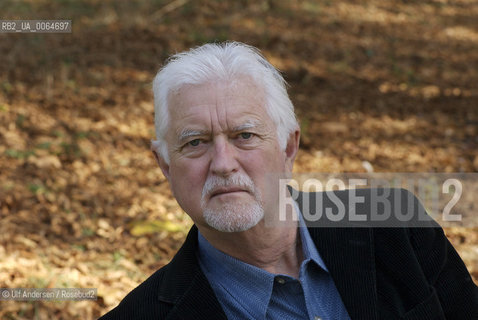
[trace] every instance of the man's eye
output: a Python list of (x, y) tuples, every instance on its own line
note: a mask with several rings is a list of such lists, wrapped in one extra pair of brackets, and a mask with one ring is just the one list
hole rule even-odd
[(252, 137), (252, 133), (246, 132), (244, 132), (240, 134), (240, 136), (241, 138), (246, 140), (251, 138)]
[(188, 143), (190, 146), (198, 146), (200, 143), (200, 139), (195, 139), (191, 141)]

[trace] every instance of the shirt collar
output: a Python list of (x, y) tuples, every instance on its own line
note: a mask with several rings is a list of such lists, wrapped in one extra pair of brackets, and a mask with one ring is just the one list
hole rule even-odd
[(304, 256), (304, 260), (302, 264), (306, 263), (309, 261), (313, 261), (324, 270), (327, 272), (329, 272), (315, 245), (311, 237), (301, 212), (296, 202), (294, 202), (296, 210), (297, 210), (299, 218), (299, 231), (302, 243), (303, 254)]

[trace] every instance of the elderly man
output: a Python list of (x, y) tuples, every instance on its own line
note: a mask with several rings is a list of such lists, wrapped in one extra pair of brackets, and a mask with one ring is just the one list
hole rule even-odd
[(208, 44), (172, 57), (154, 79), (155, 117), (157, 141), (153, 142), (153, 151), (178, 203), (195, 223), (182, 247), (172, 261), (131, 292), (117, 307), (101, 319), (446, 319), (478, 319), (478, 291), (464, 265), (440, 229), (306, 228), (301, 213), (301, 203), (294, 205), (288, 218), (279, 225), (267, 224), (265, 217), (278, 215), (280, 202), (278, 188), (267, 179), (268, 173), (291, 174), (299, 143), (299, 129), (283, 78), (253, 47), (234, 42), (222, 44)]

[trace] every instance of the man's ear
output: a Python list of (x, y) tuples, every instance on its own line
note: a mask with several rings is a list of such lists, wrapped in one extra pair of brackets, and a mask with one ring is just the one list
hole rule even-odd
[(295, 160), (299, 148), (300, 134), (300, 130), (298, 127), (295, 131), (290, 134), (287, 143), (285, 151), (286, 161), (286, 168), (290, 171), (288, 172), (292, 172), (293, 164)]
[(157, 162), (162, 172), (169, 182), (170, 177), (169, 170), (169, 166), (163, 158), (156, 150), (152, 149), (152, 151)]

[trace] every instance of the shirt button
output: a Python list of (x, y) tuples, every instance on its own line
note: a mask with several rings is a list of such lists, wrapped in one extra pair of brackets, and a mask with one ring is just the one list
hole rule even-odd
[(315, 315), (314, 320), (322, 320), (322, 318), (318, 316), (316, 316)]
[(285, 282), (286, 281), (282, 278), (278, 277), (276, 278), (276, 282), (280, 284), (284, 284)]

